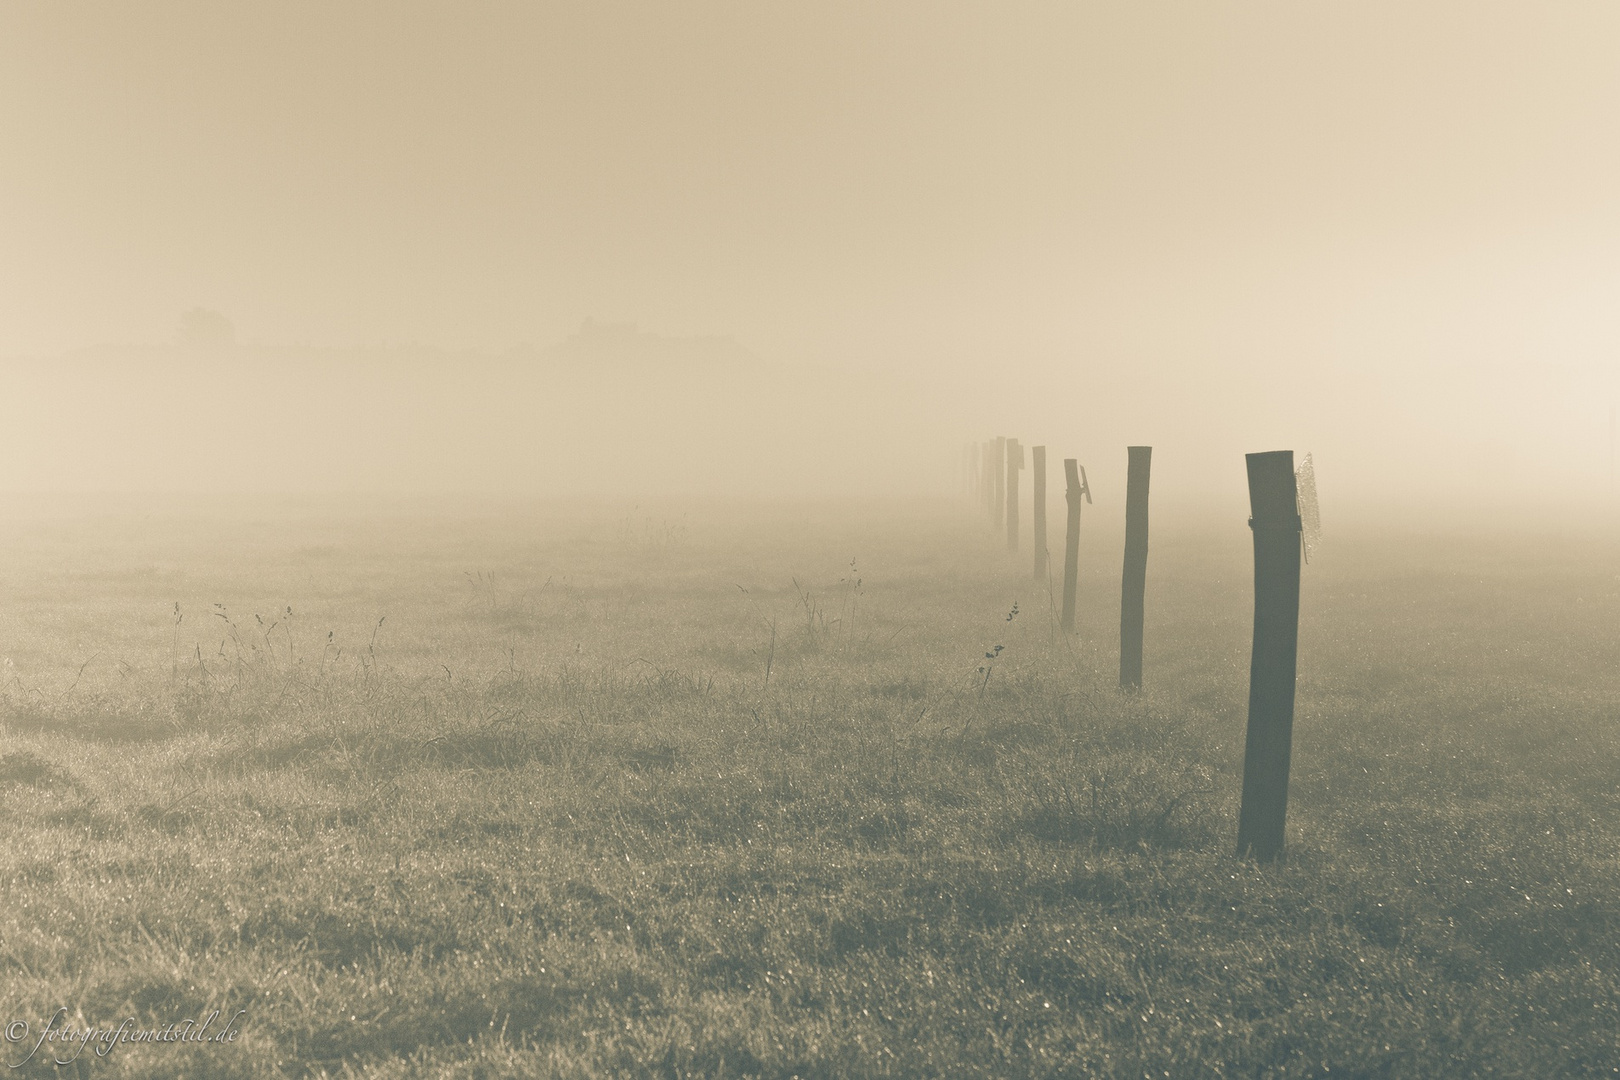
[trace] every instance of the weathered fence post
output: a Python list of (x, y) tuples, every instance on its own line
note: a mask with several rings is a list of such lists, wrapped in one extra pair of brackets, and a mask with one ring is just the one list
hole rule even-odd
[(1032, 447), (1032, 497), (1033, 501), (1032, 536), (1034, 581), (1045, 581), (1047, 576), (1047, 564), (1046, 477), (1046, 446)]
[(1283, 849), (1295, 694), (1300, 581), (1301, 533), (1292, 450), (1246, 455), (1253, 529), (1255, 608), (1245, 760), (1237, 844), (1239, 856), (1250, 855), (1265, 863), (1276, 859)]
[(1148, 554), (1149, 492), (1151, 446), (1128, 446), (1128, 467), (1126, 501), (1126, 521), (1120, 630), (1120, 687), (1126, 689), (1139, 689), (1142, 683), (1145, 577)]
[(1018, 474), (1023, 466), (1023, 447), (1017, 440), (1008, 438), (1006, 449), (1006, 511), (1007, 545), (1009, 552), (1017, 552), (1019, 525), (1018, 520), (1019, 503), (1018, 490)]
[(991, 511), (992, 527), (999, 525), (1004, 512), (1005, 500), (1005, 464), (1007, 455), (1008, 441), (1006, 437), (996, 437), (993, 455), (993, 491)]
[(1067, 522), (1065, 549), (1065, 566), (1060, 626), (1066, 632), (1074, 631), (1078, 560), (1078, 547), (1082, 496), (1087, 503), (1091, 501), (1088, 485), (1083, 478), (1083, 471), (1078, 466), (1076, 459), (1064, 459), (1066, 484)]
[(992, 509), (994, 486), (994, 482), (992, 474), (993, 464), (993, 441), (987, 441), (980, 444), (980, 479), (979, 492), (984, 511), (990, 513)]

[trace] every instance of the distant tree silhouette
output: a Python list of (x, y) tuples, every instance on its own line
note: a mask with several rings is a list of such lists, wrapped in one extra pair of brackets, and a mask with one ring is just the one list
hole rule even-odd
[(235, 341), (235, 330), (230, 320), (218, 312), (208, 309), (197, 307), (184, 312), (180, 317), (177, 335), (179, 342), (184, 345), (201, 348), (218, 349), (231, 347)]

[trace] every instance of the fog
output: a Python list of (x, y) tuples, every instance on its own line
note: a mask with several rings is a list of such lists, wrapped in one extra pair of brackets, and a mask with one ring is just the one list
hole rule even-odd
[(1087, 463), (1100, 502), (1117, 502), (1127, 443), (1155, 445), (1155, 506), (1244, 507), (1242, 453), (1282, 447), (1315, 454), (1326, 521), (1469, 514), (1483, 520), (1571, 520), (1612, 506), (1620, 240), (1618, 10), (1608, 4), (1420, 3), (1313, 4), (744, 5), (482, 5), (476, 11), (412, 5), (10, 4), (0, 14), (0, 489), (16, 492), (255, 492), (811, 496), (956, 493), (963, 444), (1004, 433)]

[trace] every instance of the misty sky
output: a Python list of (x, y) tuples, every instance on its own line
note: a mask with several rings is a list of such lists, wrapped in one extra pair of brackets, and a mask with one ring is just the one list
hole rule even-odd
[[(1045, 380), (1061, 397), (1154, 389), (1167, 403), (1119, 441), (1162, 441), (1206, 404), (1228, 414), (1271, 378), (1297, 392), (1266, 391), (1280, 411), (1343, 407), (1322, 429), (1260, 416), (1252, 438), (1356, 456), (1367, 427), (1405, 430), (1409, 447), (1539, 464), (1533, 441), (1587, 459), (1572, 488), (1604, 477), (1620, 332), (1620, 6), (1610, 3), (1367, 2), (1293, 3), (840, 4), (15, 3), (0, 7), (0, 356), (43, 356), (96, 343), (168, 341), (180, 312), (198, 305), (226, 313), (246, 344), (411, 344), (496, 350), (559, 341), (588, 318), (634, 322), (663, 334), (727, 334), (772, 361), (958, 379), (1002, 369)], [(983, 389), (986, 436), (1021, 422), (1016, 397)], [(1045, 394), (1032, 424), (1060, 427), (1061, 411)], [(1413, 441), (1412, 425), (1432, 427), (1443, 442)]]

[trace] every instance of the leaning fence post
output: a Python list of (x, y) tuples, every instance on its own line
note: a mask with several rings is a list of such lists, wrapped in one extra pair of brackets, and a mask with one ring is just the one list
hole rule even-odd
[(1060, 624), (1063, 631), (1071, 633), (1074, 629), (1081, 499), (1090, 502), (1089, 486), (1084, 479), (1084, 471), (1078, 467), (1077, 459), (1064, 459), (1066, 484), (1067, 524), (1065, 547), (1065, 565), (1062, 608)]
[(1295, 694), (1300, 580), (1301, 532), (1292, 450), (1246, 455), (1252, 517), (1255, 601), (1249, 701), (1244, 770), (1238, 833), (1238, 852), (1268, 863), (1279, 856), (1283, 848)]
[(1018, 473), (1023, 467), (1023, 446), (1015, 439), (1009, 438), (1006, 445), (1006, 511), (1007, 547), (1010, 552), (1015, 552), (1018, 547), (1019, 521)]
[(1032, 498), (1033, 502), (1032, 525), (1033, 568), (1034, 580), (1038, 582), (1046, 581), (1048, 552), (1047, 548), (1046, 493), (1046, 446), (1032, 447)]
[(1139, 689), (1142, 683), (1145, 577), (1148, 554), (1148, 519), (1151, 446), (1128, 446), (1128, 467), (1126, 501), (1126, 519), (1120, 631), (1120, 687), (1126, 689)]

